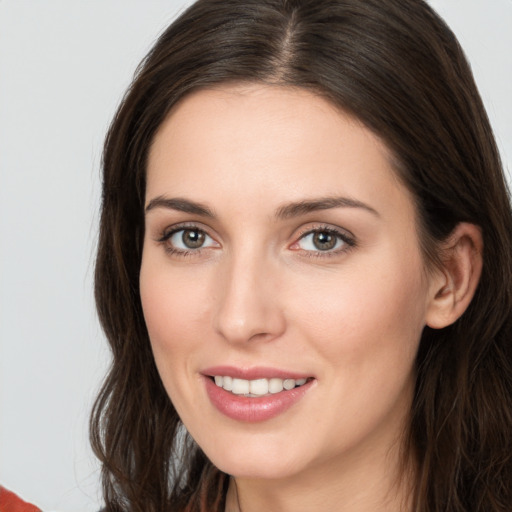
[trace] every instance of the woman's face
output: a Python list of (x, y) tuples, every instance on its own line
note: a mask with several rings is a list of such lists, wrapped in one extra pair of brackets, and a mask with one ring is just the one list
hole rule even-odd
[(361, 124), (308, 91), (279, 87), (247, 85), (205, 90), (190, 95), (175, 108), (159, 130), (150, 151), (147, 170), (146, 229), (140, 280), (142, 304), (156, 363), (167, 392), (189, 432), (216, 466), (230, 474), (243, 477), (283, 478), (316, 468), (341, 468), (386, 454), (400, 437), (410, 405), (415, 376), (413, 368), (420, 335), (427, 319), (433, 286), (426, 274), (419, 246), (412, 199), (391, 168), (389, 152), (380, 140)]

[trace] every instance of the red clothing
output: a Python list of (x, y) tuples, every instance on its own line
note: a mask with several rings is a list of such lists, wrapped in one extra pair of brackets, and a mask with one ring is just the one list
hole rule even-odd
[(22, 500), (15, 494), (0, 486), (0, 512), (42, 512), (39, 508)]

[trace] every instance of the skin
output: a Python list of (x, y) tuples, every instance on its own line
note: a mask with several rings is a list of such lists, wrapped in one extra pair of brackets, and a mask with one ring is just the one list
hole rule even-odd
[[(189, 432), (217, 467), (235, 477), (238, 496), (231, 484), (226, 510), (261, 511), (396, 511), (408, 505), (408, 478), (397, 484), (401, 442), (414, 387), (414, 359), (424, 325), (446, 326), (465, 306), (452, 292), (465, 282), (463, 272), (452, 282), (448, 272), (427, 272), (419, 246), (415, 208), (409, 193), (396, 177), (387, 148), (371, 131), (321, 98), (303, 90), (259, 85), (234, 85), (193, 93), (176, 106), (160, 128), (150, 151), (147, 170), (146, 229), (140, 279), (142, 305), (157, 367), (167, 392)], [(256, 423), (239, 422), (223, 415), (210, 403), (200, 371), (219, 364), (245, 368), (264, 366), (308, 374), (316, 379), (305, 397), (276, 418)], [(276, 217), (276, 212), (287, 204), (339, 196), (358, 203)], [(181, 232), (163, 242), (164, 236), (183, 225), (206, 234), (202, 248), (180, 252)], [(207, 206), (213, 216), (184, 212), (154, 201), (158, 198), (181, 198)], [(321, 251), (314, 245), (312, 231), (337, 230), (341, 235), (333, 250)], [(463, 229), (461, 238), (471, 243), (457, 254), (475, 253), (472, 240)]]

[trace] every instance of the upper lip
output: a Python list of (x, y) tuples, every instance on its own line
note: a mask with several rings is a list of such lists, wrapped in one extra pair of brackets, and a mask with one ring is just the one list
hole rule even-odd
[(203, 375), (211, 377), (218, 376), (227, 376), (247, 380), (278, 378), (283, 379), (304, 379), (312, 377), (312, 375), (300, 372), (268, 367), (249, 367), (245, 368), (230, 366), (216, 366), (207, 368), (201, 371)]

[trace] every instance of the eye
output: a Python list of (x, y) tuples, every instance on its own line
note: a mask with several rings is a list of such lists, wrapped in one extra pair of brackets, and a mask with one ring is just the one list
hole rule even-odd
[(293, 244), (292, 249), (300, 249), (304, 251), (320, 253), (335, 253), (343, 251), (355, 245), (354, 240), (344, 233), (331, 228), (320, 228), (318, 229), (311, 230), (301, 236), (298, 241)]
[(218, 243), (214, 240), (204, 231), (196, 227), (185, 228), (181, 227), (173, 230), (165, 234), (159, 241), (165, 243), (169, 252), (186, 253), (190, 251), (197, 251), (204, 248), (213, 247), (217, 247)]

